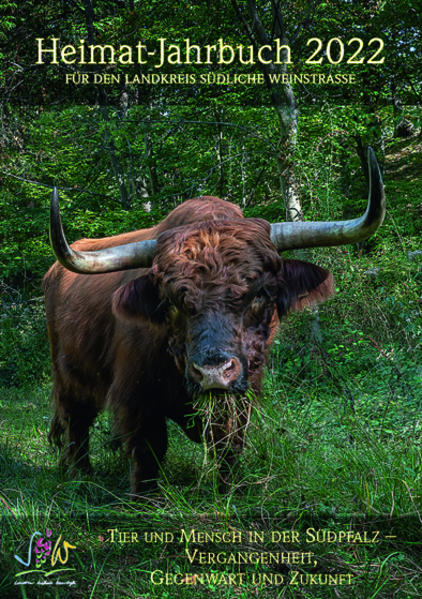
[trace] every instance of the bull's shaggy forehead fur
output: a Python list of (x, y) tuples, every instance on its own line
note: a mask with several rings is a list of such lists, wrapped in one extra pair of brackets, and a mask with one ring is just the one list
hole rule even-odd
[(196, 223), (186, 227), (173, 229), (160, 235), (157, 252), (152, 270), (153, 276), (160, 284), (162, 294), (169, 299), (182, 298), (186, 307), (203, 308), (223, 299), (230, 303), (236, 304), (252, 292), (257, 292), (263, 286), (271, 286), (271, 281), (279, 270), (282, 262), (270, 239), (270, 225), (262, 219), (247, 219), (243, 218), (233, 221), (221, 220)]

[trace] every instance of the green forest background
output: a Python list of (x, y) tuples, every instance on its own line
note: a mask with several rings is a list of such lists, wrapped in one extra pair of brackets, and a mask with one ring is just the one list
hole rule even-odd
[[(421, 531), (422, 518), (421, 411), (422, 160), (420, 6), (416, 0), (402, 2), (235, 0), (172, 2), (157, 0), (11, 2), (0, 0), (0, 70), (0, 294), (0, 597), (132, 598), (141, 597), (305, 597), (414, 598), (422, 596)], [(336, 296), (317, 311), (291, 315), (282, 325), (269, 360), (262, 398), (254, 414), (237, 481), (226, 495), (218, 492), (213, 468), (203, 453), (172, 424), (169, 448), (158, 495), (136, 503), (128, 493), (128, 465), (126, 457), (109, 446), (109, 419), (103, 414), (93, 429), (93, 477), (75, 480), (62, 475), (47, 440), (50, 415), (50, 365), (41, 287), (42, 276), (54, 260), (48, 239), (49, 195), (57, 184), (67, 239), (98, 237), (153, 225), (183, 200), (200, 195), (217, 195), (241, 205), (246, 216), (259, 216), (272, 221), (288, 219), (292, 189), (299, 199), (305, 220), (343, 219), (361, 215), (367, 203), (366, 147), (374, 147), (384, 174), (388, 216), (375, 236), (360, 244), (301, 252), (300, 256), (330, 269), (336, 281)], [(37, 36), (77, 45), (81, 38), (100, 44), (135, 44), (140, 40), (154, 48), (160, 36), (180, 44), (187, 37), (201, 45), (221, 39), (233, 44), (261, 43), (278, 37), (289, 42), (296, 63), (277, 72), (355, 73), (357, 85), (272, 85), (146, 85), (66, 86), (65, 75), (78, 69), (64, 65), (35, 65)], [(397, 536), (376, 546), (320, 545), (313, 548), (319, 559), (318, 572), (348, 572), (354, 575), (353, 587), (302, 586), (152, 586), (148, 576), (153, 569), (193, 572), (177, 545), (111, 545), (105, 541), (107, 527), (141, 531), (200, 527), (204, 530), (343, 529), (356, 524)], [(42, 587), (42, 592), (14, 584), (18, 565), (12, 554), (24, 555), (31, 532), (48, 527), (78, 545), (73, 558), (75, 589)], [(330, 64), (325, 53), (321, 65), (305, 65), (306, 40), (316, 36), (323, 40), (380, 37), (385, 41), (383, 65)], [(151, 65), (107, 65), (99, 72), (141, 74), (155, 72)], [(211, 67), (208, 72), (259, 73), (260, 65)], [(206, 66), (167, 66), (165, 72), (208, 73)], [(202, 550), (234, 550), (220, 545)], [(280, 570), (288, 579), (289, 567)]]

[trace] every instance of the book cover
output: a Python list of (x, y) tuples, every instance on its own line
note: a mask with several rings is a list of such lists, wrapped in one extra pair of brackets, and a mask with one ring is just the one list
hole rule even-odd
[(243, 0), (202, 2), (68, 0), (59, 3), (1, 2), (0, 270), (1, 300), (0, 363), (0, 597), (125, 599), (179, 597), (409, 598), (421, 596), (421, 247), (421, 52), (417, 2), (292, 2)]

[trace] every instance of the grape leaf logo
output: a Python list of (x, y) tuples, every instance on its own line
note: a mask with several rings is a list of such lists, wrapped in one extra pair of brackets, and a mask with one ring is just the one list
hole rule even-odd
[[(62, 539), (62, 534), (53, 542), (53, 530), (46, 528), (45, 534), (38, 531), (33, 532), (29, 541), (28, 550), (26, 560), (16, 554), (13, 556), (25, 569), (14, 575), (20, 577), (32, 573), (38, 573), (48, 577), (52, 575), (66, 571), (73, 571), (76, 569), (67, 566), (70, 550), (76, 549), (76, 546), (71, 544), (67, 541)], [(67, 567), (55, 567), (59, 564)]]

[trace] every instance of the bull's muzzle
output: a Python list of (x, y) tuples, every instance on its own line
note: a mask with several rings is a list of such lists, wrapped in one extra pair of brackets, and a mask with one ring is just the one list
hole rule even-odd
[(243, 372), (242, 364), (238, 358), (234, 357), (228, 359), (218, 364), (206, 364), (200, 365), (194, 362), (189, 365), (188, 373), (191, 379), (201, 386), (202, 390), (218, 389), (229, 390), (242, 378)]

